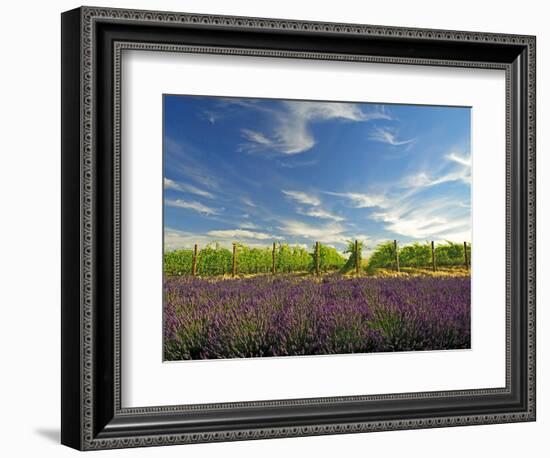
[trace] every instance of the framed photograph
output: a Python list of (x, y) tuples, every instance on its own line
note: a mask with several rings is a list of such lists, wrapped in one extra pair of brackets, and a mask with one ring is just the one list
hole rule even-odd
[(535, 420), (535, 37), (514, 35), (83, 7), (62, 14), (62, 444), (83, 450), (513, 422)]

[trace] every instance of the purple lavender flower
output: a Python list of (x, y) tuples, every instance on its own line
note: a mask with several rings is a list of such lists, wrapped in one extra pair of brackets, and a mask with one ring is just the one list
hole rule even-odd
[(347, 278), (336, 275), (321, 278), (284, 276), (262, 276), (241, 279), (213, 280), (185, 277), (167, 277), (165, 281), (164, 328), (164, 353), (167, 360), (261, 357), (266, 356), (307, 355), (470, 348), (470, 278), (449, 278), (420, 277), (410, 278)]

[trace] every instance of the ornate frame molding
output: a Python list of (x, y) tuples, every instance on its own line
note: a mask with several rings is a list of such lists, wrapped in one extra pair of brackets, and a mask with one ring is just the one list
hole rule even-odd
[[(78, 434), (68, 431), (63, 442), (80, 449), (97, 449), (298, 436), (526, 421), (535, 420), (535, 128), (535, 38), (530, 36), (329, 23), (275, 19), (219, 16), (83, 7), (66, 19), (78, 22), (79, 50), (80, 61), (77, 71), (79, 80), (80, 134), (79, 176), (69, 178), (80, 182), (79, 215), (72, 215), (72, 219), (78, 219), (80, 252), (79, 261), (79, 313), (70, 319), (79, 323), (79, 353), (78, 377), (80, 381), (78, 396), (80, 400)], [(527, 351), (526, 368), (526, 407), (522, 411), (481, 415), (455, 415), (381, 421), (338, 422), (305, 426), (240, 428), (215, 431), (133, 435), (126, 435), (124, 431), (105, 435), (97, 424), (96, 357), (95, 353), (97, 300), (96, 295), (97, 205), (96, 146), (97, 128), (97, 82), (96, 66), (97, 26), (103, 24), (188, 26), (240, 31), (275, 31), (314, 35), (323, 34), (338, 36), (378, 37), (454, 43), (484, 43), (523, 49), (523, 57), (527, 62), (523, 83), (526, 87), (526, 168), (524, 176), (527, 182), (526, 213), (526, 328)], [(424, 399), (432, 397), (471, 396), (510, 393), (512, 380), (510, 367), (512, 355), (510, 342), (512, 314), (510, 283), (513, 268), (511, 253), (512, 210), (510, 189), (512, 185), (512, 120), (513, 88), (511, 83), (513, 63), (441, 59), (312, 52), (236, 47), (182, 45), (125, 40), (115, 41), (113, 53), (114, 83), (113, 156), (114, 195), (113, 246), (114, 274), (112, 295), (115, 303), (113, 324), (114, 342), (114, 370), (113, 391), (115, 416), (155, 415), (203, 410), (251, 407), (293, 406), (356, 401), (407, 399)], [(495, 68), (506, 70), (507, 140), (507, 262), (507, 387), (498, 389), (333, 398), (304, 399), (300, 400), (122, 409), (120, 403), (120, 83), (121, 52), (125, 49), (143, 49), (157, 51), (224, 54), (342, 60), (420, 65), (458, 66), (474, 68)], [(74, 385), (75, 374), (66, 377)]]

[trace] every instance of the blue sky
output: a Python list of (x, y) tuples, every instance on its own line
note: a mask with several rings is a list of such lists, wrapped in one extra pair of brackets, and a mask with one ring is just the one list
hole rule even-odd
[(217, 242), (229, 247), (234, 240), (253, 246), (265, 246), (275, 241), (310, 246), (317, 240), (343, 250), (347, 239), (360, 239), (369, 251), (382, 241), (397, 239), (402, 243), (451, 240), (459, 242), (471, 240), (470, 202), (471, 190), (470, 129), (470, 107), (451, 107), (257, 99), (164, 95), (164, 214), (165, 250)]

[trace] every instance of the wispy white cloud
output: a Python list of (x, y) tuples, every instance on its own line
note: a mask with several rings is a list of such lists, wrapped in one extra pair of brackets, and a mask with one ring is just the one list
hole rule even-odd
[(199, 114), (199, 115), (202, 119), (206, 119), (205, 120), (212, 125), (216, 124), (217, 121), (222, 117), (221, 112), (217, 111), (210, 110), (206, 110)]
[(264, 133), (256, 130), (242, 129), (242, 134), (247, 141), (242, 148), (251, 152), (269, 150), (288, 155), (303, 153), (311, 148), (317, 143), (310, 129), (311, 123), (336, 119), (357, 122), (378, 119), (392, 119), (383, 109), (377, 107), (367, 110), (356, 104), (350, 103), (326, 102), (308, 102), (282, 101), (280, 109), (269, 112), (272, 119), (273, 130), (269, 133)]
[(395, 128), (383, 127), (378, 126), (370, 131), (369, 138), (372, 140), (388, 144), (392, 146), (400, 146), (410, 144), (414, 142), (416, 138), (406, 139), (399, 139)]
[(261, 133), (250, 129), (243, 128), (241, 131), (242, 135), (249, 141), (258, 145), (264, 146), (269, 148), (273, 148), (275, 146), (275, 142)]
[(201, 189), (195, 186), (188, 183), (177, 182), (165, 177), (164, 180), (164, 189), (171, 189), (182, 192), (186, 192), (190, 193), (204, 197), (211, 198), (216, 197), (212, 193)]
[(192, 210), (194, 211), (208, 216), (213, 215), (217, 215), (220, 213), (220, 209), (211, 208), (199, 202), (180, 199), (174, 200), (165, 200), (165, 205), (175, 207)]
[[(463, 218), (458, 220), (445, 217), (436, 217), (429, 219), (425, 219), (425, 215), (421, 212), (414, 212), (416, 213), (405, 218), (401, 219), (387, 226), (387, 230), (399, 234), (417, 239), (440, 238), (447, 238), (446, 234), (469, 227), (469, 218)], [(461, 233), (467, 233), (463, 229)], [(462, 240), (470, 240), (470, 236), (468, 238)]]
[(291, 220), (284, 220), (278, 229), (283, 233), (290, 237), (305, 238), (315, 241), (327, 243), (342, 243), (346, 240), (345, 233), (345, 228), (342, 224), (335, 222), (322, 225), (311, 225), (301, 221)]
[(282, 193), (289, 198), (299, 203), (307, 205), (316, 206), (320, 206), (321, 202), (319, 198), (313, 195), (308, 194), (304, 192), (298, 191), (282, 190)]
[(283, 194), (292, 200), (297, 202), (300, 204), (309, 206), (309, 208), (303, 208), (299, 207), (296, 209), (296, 213), (306, 216), (323, 219), (327, 219), (339, 222), (346, 219), (329, 211), (321, 207), (321, 200), (315, 195), (299, 191), (294, 191), (282, 190)]
[(164, 233), (164, 250), (169, 251), (179, 249), (191, 249), (196, 243), (200, 246), (205, 246), (208, 244), (213, 242), (212, 238), (204, 236), (203, 234), (197, 234), (183, 231), (171, 228), (165, 228)]
[(236, 97), (232, 98), (230, 97), (226, 97), (219, 100), (219, 108), (236, 107), (241, 107), (258, 110), (259, 111), (270, 112), (274, 111), (269, 107), (263, 103), (263, 99), (246, 98)]
[(460, 170), (454, 170), (441, 175), (431, 175), (426, 172), (422, 172), (406, 177), (403, 181), (404, 187), (412, 189), (429, 187), (449, 182), (460, 181), (470, 182), (470, 175), (468, 171), (462, 169)]
[(442, 240), (446, 239), (453, 240), (461, 238), (467, 241), (471, 240), (470, 229), (470, 210), (469, 205), (464, 203), (464, 196), (456, 197), (452, 195), (442, 197), (432, 192), (425, 194), (427, 189), (444, 183), (457, 182), (470, 183), (471, 179), (470, 156), (457, 153), (452, 153), (446, 156), (448, 164), (441, 167), (439, 172), (433, 172), (419, 171), (405, 177), (397, 183), (392, 183), (385, 187), (383, 194), (352, 192), (324, 192), (326, 194), (344, 198), (350, 201), (353, 207), (369, 209), (370, 213), (366, 215), (369, 219), (383, 224), (383, 230), (397, 236), (418, 239)]
[(241, 201), (246, 205), (250, 207), (256, 207), (256, 204), (249, 198), (245, 196), (246, 197), (241, 197)]
[(297, 213), (307, 216), (324, 219), (328, 219), (340, 222), (346, 219), (340, 216), (318, 207), (306, 209), (297, 209)]
[(471, 160), (469, 155), (461, 155), (457, 153), (451, 153), (444, 157), (455, 166), (451, 168), (443, 168), (444, 172), (432, 173), (425, 171), (421, 171), (404, 178), (401, 183), (402, 187), (412, 190), (429, 187), (445, 183), (460, 181), (469, 184), (471, 183)]
[(446, 156), (447, 159), (451, 161), (455, 162), (469, 168), (470, 166), (471, 168), (471, 156), (469, 155), (463, 155), (454, 151)]
[(325, 191), (325, 194), (340, 197), (347, 199), (352, 202), (352, 205), (356, 208), (386, 207), (389, 203), (389, 199), (385, 195), (379, 194), (371, 194), (355, 192), (333, 192)]
[[(261, 228), (256, 224), (251, 222), (244, 222), (238, 225), (242, 229), (257, 229)], [(249, 217), (249, 215), (243, 215), (243, 217)]]
[(434, 177), (428, 178), (424, 184), (424, 186), (432, 186), (440, 184), (450, 182), (459, 181), (470, 182), (470, 175), (468, 171), (462, 170), (456, 170), (442, 175), (438, 177)]
[(245, 239), (268, 240), (279, 240), (282, 238), (280, 236), (276, 236), (272, 234), (268, 234), (263, 232), (257, 232), (248, 230), (240, 229), (233, 229), (231, 230), (212, 230), (206, 233), (212, 237), (217, 237), (225, 239), (234, 239), (236, 240), (245, 238)]
[[(296, 222), (284, 222), (289, 224), (289, 228), (293, 233), (284, 237), (277, 236), (273, 236), (269, 238), (263, 238), (266, 234), (254, 237), (244, 237), (241, 233), (237, 233), (233, 230), (221, 231), (211, 231), (208, 233), (196, 233), (183, 231), (173, 228), (165, 228), (164, 235), (164, 247), (166, 251), (177, 249), (192, 249), (196, 243), (201, 248), (215, 243), (230, 249), (233, 243), (244, 239), (247, 246), (252, 247), (264, 248), (268, 244), (267, 240), (286, 242), (288, 241), (294, 246), (298, 246), (305, 249), (311, 249), (313, 242), (318, 241), (341, 250), (344, 250), (348, 240), (359, 240), (364, 243), (364, 250), (370, 250), (371, 246), (375, 246), (376, 241), (371, 241), (365, 234), (347, 234), (340, 228), (331, 226), (322, 233), (311, 233), (310, 237), (306, 237), (310, 243), (304, 243), (301, 236), (293, 234), (301, 230), (312, 231), (311, 226)], [(295, 244), (291, 239), (298, 240)]]
[(210, 189), (215, 190), (220, 189), (220, 184), (214, 177), (212, 171), (196, 158), (201, 156), (199, 151), (191, 145), (177, 141), (167, 135), (164, 139), (164, 145), (166, 165), (166, 170), (175, 170), (192, 181)]
[[(230, 236), (233, 235), (229, 233), (227, 237), (219, 236), (214, 236), (203, 233), (196, 233), (183, 231), (173, 228), (165, 228), (164, 233), (164, 247), (165, 251), (169, 251), (177, 249), (192, 249), (196, 243), (200, 249), (208, 245), (217, 244), (227, 248), (231, 248), (232, 244), (239, 239)], [(266, 241), (252, 238), (247, 240), (246, 244), (250, 247), (256, 247), (261, 248), (266, 246)]]
[(447, 234), (458, 231), (465, 232), (470, 230), (470, 218), (469, 211), (464, 209), (457, 200), (451, 197), (447, 198), (440, 198), (436, 197), (427, 199), (413, 199), (393, 205), (372, 214), (371, 219), (385, 223), (385, 230), (403, 236), (415, 239), (442, 238)]

